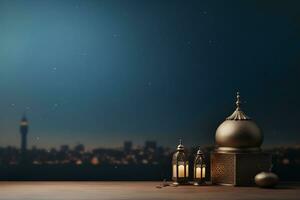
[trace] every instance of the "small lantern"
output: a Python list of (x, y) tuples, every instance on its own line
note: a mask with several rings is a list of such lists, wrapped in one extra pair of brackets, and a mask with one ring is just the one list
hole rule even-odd
[(198, 185), (205, 182), (205, 180), (206, 166), (204, 160), (204, 156), (202, 152), (199, 147), (199, 151), (198, 149), (197, 154), (194, 161), (194, 181), (195, 181), (194, 185)]
[(182, 141), (180, 140), (179, 144), (177, 147), (177, 151), (173, 154), (172, 163), (172, 179), (174, 182), (173, 184), (177, 185), (180, 184), (184, 184), (188, 182), (189, 170), (189, 164), (187, 160), (187, 157), (184, 151), (184, 146), (182, 145)]

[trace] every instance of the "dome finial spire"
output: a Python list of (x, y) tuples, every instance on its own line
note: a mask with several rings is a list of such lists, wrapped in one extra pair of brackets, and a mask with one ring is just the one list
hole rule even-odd
[(235, 109), (240, 110), (241, 102), (240, 98), (240, 94), (238, 90), (237, 92), (236, 99), (237, 97), (236, 104), (237, 108)]
[(242, 103), (241, 104), (240, 94), (238, 91), (236, 94), (236, 109), (230, 116), (225, 119), (230, 120), (250, 120), (250, 116), (249, 118), (241, 109), (241, 105)]

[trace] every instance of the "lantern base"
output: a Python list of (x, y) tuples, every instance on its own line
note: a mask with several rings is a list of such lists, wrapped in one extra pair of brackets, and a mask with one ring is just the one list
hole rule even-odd
[(211, 178), (212, 184), (224, 185), (239, 186), (243, 186), (254, 185), (254, 179), (255, 175), (263, 171), (268, 171), (271, 166), (271, 155), (266, 153), (260, 152), (238, 153), (212, 152), (211, 157)]
[(188, 181), (183, 181), (185, 182), (181, 181), (181, 182), (176, 181), (172, 183), (174, 186), (183, 185), (188, 185), (189, 184)]
[(172, 185), (177, 186), (181, 184), (177, 182), (173, 182)]
[(200, 186), (206, 184), (203, 182), (194, 182), (193, 185), (196, 186)]
[(205, 183), (204, 177), (201, 181), (201, 178), (200, 180), (198, 179), (199, 180), (195, 179), (194, 178), (193, 185), (197, 186), (200, 185), (204, 185)]

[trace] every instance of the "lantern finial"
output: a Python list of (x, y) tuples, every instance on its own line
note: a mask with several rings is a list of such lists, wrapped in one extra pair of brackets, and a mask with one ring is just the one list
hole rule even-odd
[(180, 151), (184, 150), (184, 147), (182, 143), (182, 139), (179, 139), (179, 145), (177, 146), (177, 150)]
[(197, 155), (202, 155), (203, 154), (201, 150), (200, 145), (199, 148), (197, 152)]

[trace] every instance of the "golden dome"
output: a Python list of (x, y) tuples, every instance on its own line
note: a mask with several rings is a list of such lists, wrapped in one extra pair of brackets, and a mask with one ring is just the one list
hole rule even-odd
[(241, 112), (240, 104), (241, 106), (240, 96), (237, 92), (236, 110), (217, 128), (215, 138), (217, 147), (217, 151), (230, 152), (230, 151), (234, 152), (249, 151), (259, 151), (261, 145), (263, 141), (263, 135), (260, 129), (253, 120), (246, 115), (242, 110)]

